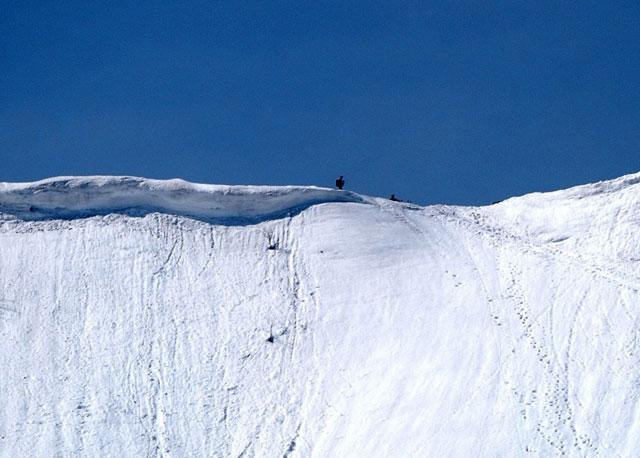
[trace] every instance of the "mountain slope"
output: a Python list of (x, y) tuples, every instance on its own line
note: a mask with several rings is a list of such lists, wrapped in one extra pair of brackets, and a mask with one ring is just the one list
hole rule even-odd
[(5, 456), (379, 456), (629, 456), (638, 455), (640, 374), (638, 212), (640, 174), (554, 193), (526, 195), (488, 207), (420, 207), (318, 188), (226, 187), (114, 177), (60, 178), (37, 183), (0, 185), (0, 368), (0, 455)]

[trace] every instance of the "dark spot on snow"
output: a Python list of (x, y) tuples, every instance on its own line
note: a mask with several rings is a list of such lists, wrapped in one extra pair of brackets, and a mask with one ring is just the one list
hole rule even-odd
[(295, 449), (296, 445), (296, 443), (295, 439), (292, 439), (289, 445), (287, 450), (283, 456), (285, 458), (287, 458), (291, 452), (292, 453)]
[(272, 343), (274, 342), (274, 337), (273, 335), (269, 335), (269, 336), (266, 340), (267, 342)]

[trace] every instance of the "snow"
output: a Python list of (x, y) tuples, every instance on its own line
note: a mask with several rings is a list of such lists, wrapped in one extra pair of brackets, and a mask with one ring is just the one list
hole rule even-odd
[(0, 368), (0, 456), (12, 456), (591, 456), (637, 456), (640, 452), (640, 304), (639, 229), (640, 173), (598, 184), (516, 198), (488, 207), (416, 206), (322, 188), (217, 186), (126, 177), (54, 178), (33, 184), (0, 184)]
[(327, 202), (360, 202), (363, 198), (352, 192), (313, 187), (289, 186), (233, 186), (194, 184), (179, 179), (167, 180), (156, 180), (133, 177), (96, 176), (92, 177), (58, 177), (31, 183), (0, 183), (0, 212), (23, 220), (70, 219), (117, 213), (139, 216), (154, 212), (160, 212), (189, 217), (209, 222), (246, 224), (298, 212), (312, 205)]

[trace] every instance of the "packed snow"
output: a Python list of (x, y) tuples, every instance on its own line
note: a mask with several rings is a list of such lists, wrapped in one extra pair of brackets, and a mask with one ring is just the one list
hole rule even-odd
[(128, 177), (68, 177), (21, 184), (0, 184), (0, 407), (0, 456), (244, 456), (381, 456), (640, 456), (640, 173), (597, 184), (515, 198), (487, 207), (419, 206), (323, 188), (194, 185), (180, 180), (162, 181)]
[(31, 183), (0, 183), (0, 213), (25, 220), (62, 219), (75, 219), (115, 213), (140, 216), (155, 212), (183, 216), (212, 223), (235, 224), (255, 223), (267, 219), (290, 216), (316, 204), (330, 202), (362, 202), (362, 197), (352, 192), (313, 187), (289, 186), (234, 186), (193, 184), (180, 179), (166, 180), (155, 180), (132, 177), (97, 176), (93, 177), (59, 177)]

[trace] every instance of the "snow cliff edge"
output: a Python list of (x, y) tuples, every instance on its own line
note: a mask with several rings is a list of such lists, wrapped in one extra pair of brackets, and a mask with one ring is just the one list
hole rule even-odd
[(248, 224), (296, 213), (315, 204), (331, 202), (364, 202), (365, 198), (352, 192), (309, 186), (238, 186), (195, 184), (178, 179), (166, 180), (157, 180), (125, 176), (90, 176), (86, 177), (57, 177), (31, 183), (0, 183), (0, 214), (22, 220), (73, 219), (115, 213), (139, 216), (155, 212), (172, 214), (210, 222), (229, 224)]

